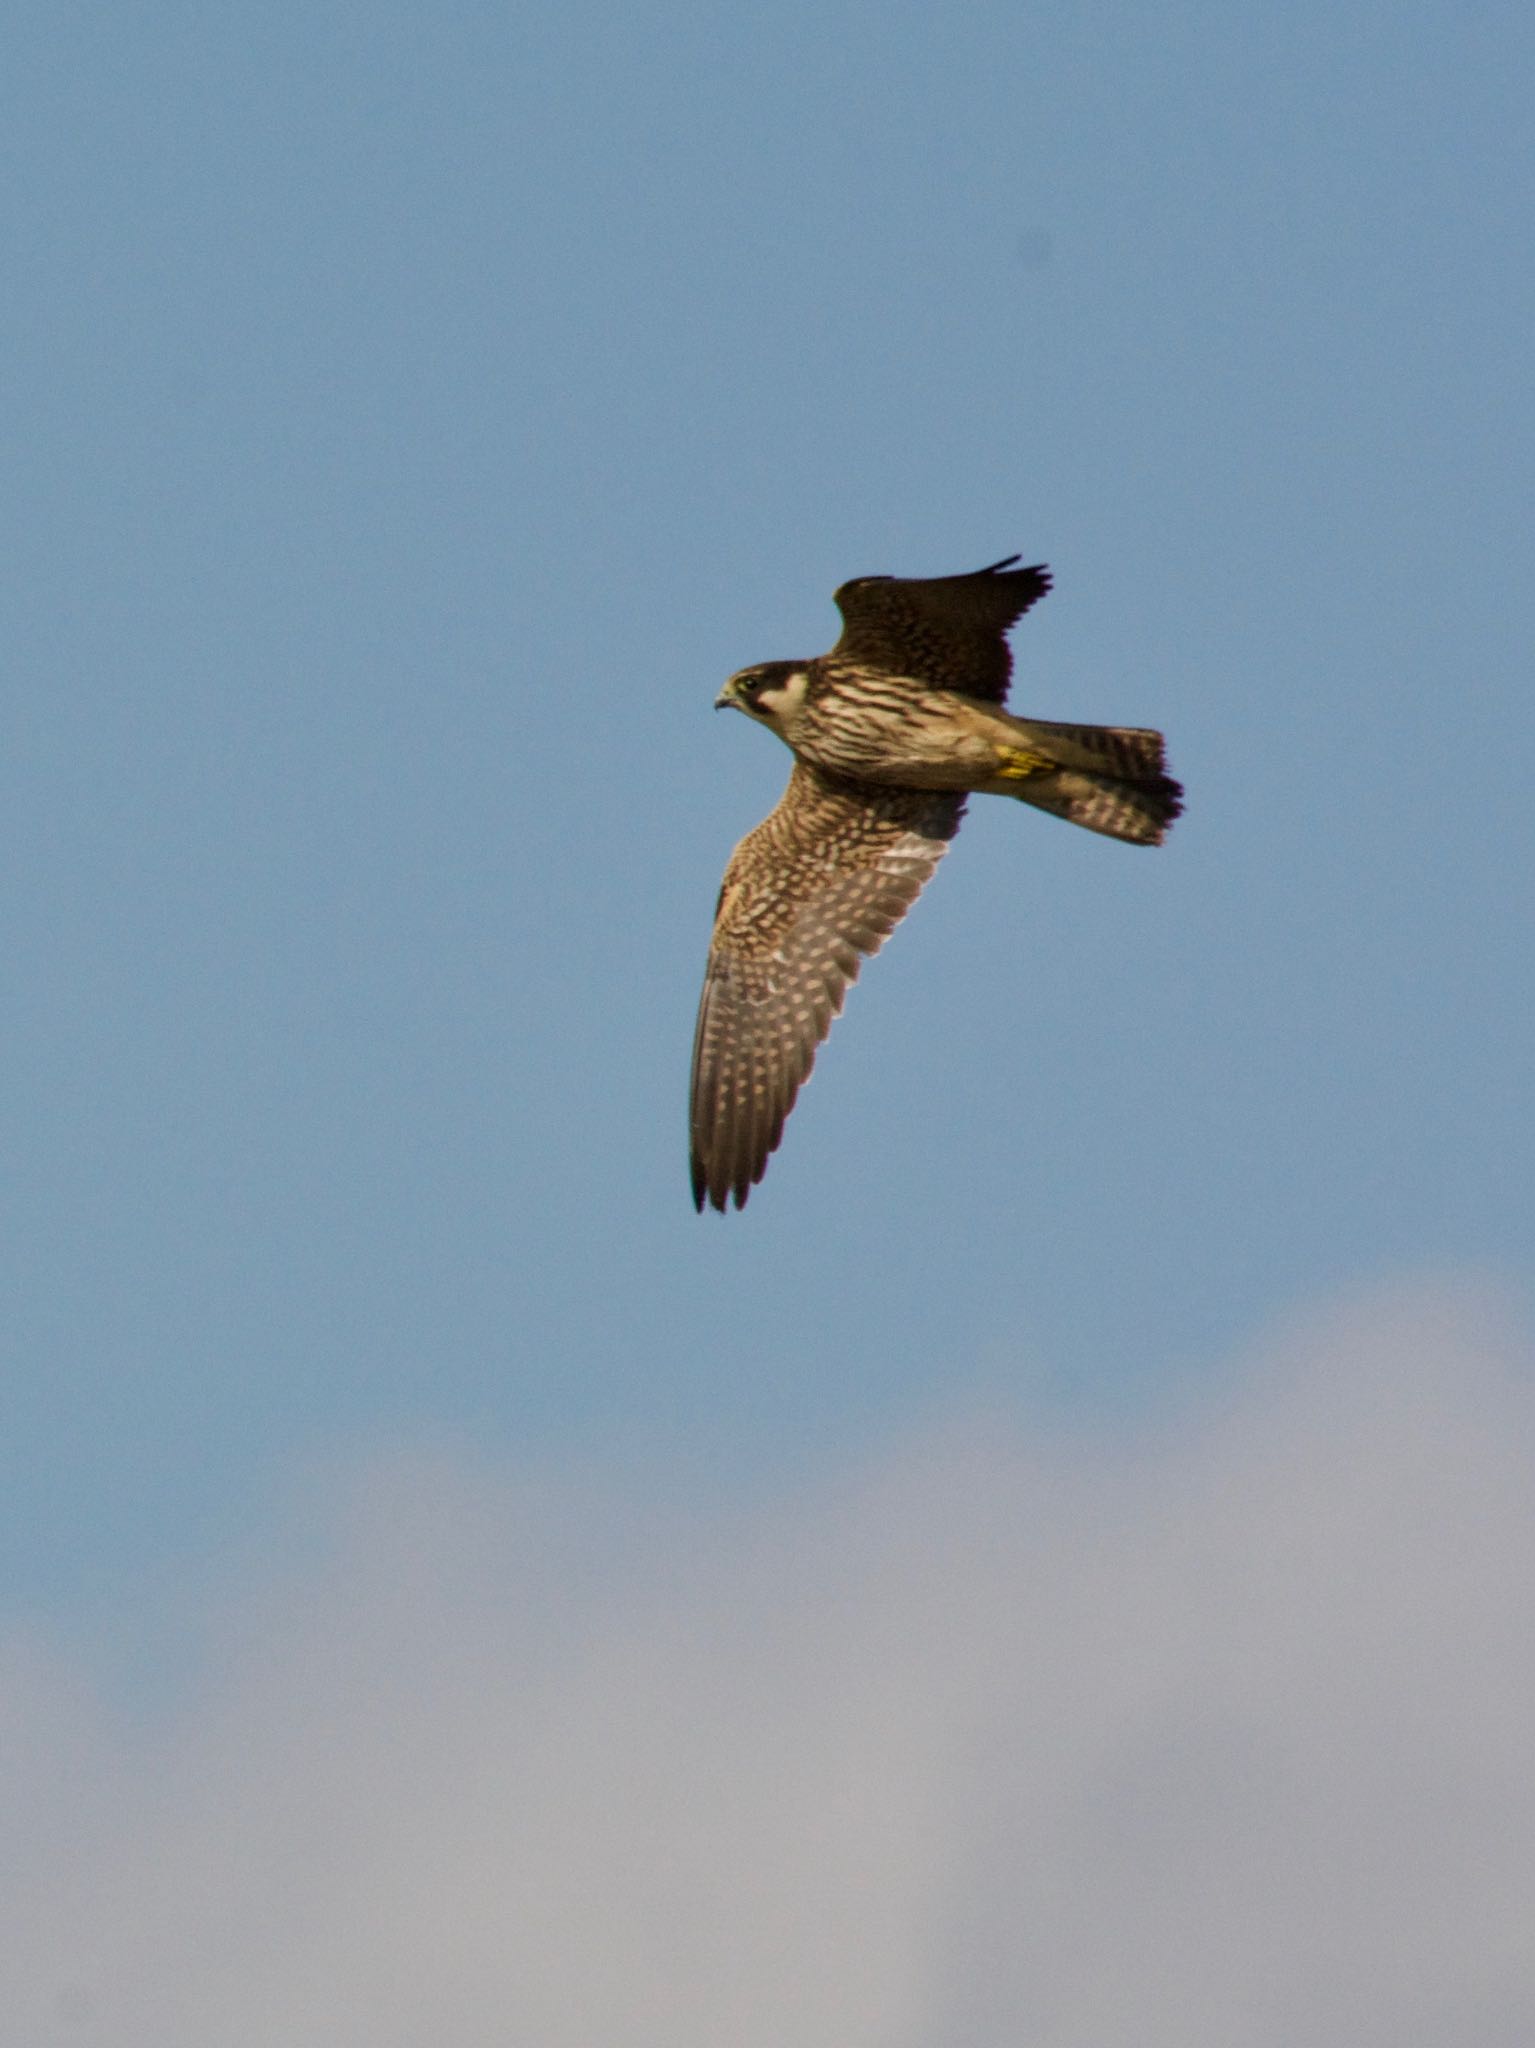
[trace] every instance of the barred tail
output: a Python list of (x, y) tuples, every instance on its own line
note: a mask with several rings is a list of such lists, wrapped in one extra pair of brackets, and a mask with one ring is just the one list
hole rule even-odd
[(1008, 721), (1048, 759), (1037, 771), (1004, 777), (986, 786), (992, 793), (1009, 794), (1093, 831), (1131, 843), (1159, 844), (1183, 807), (1181, 786), (1165, 772), (1163, 735), (1148, 729), (1069, 725), (1031, 719)]

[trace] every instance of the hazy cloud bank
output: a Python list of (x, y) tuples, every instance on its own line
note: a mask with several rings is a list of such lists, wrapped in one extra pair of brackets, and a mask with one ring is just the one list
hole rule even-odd
[(1274, 1347), (1225, 1400), (1157, 1436), (1106, 1448), (973, 1417), (769, 1510), (732, 1518), (635, 1510), (619, 1483), (526, 1481), (436, 1456), (405, 1456), (342, 1476), (322, 1557), (229, 1591), (202, 1692), (153, 1728), (123, 1726), (72, 1672), (19, 1643), (0, 1654), (0, 1973), (16, 2042), (177, 2048), (1036, 2048), (1525, 2048), (1535, 2037), (1535, 1395), (1528, 1354), (1485, 1300), (1441, 1292), (1384, 1297)]

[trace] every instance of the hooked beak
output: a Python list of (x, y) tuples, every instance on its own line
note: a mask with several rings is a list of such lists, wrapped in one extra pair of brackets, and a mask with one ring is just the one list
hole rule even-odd
[(733, 680), (726, 683), (716, 698), (714, 704), (714, 709), (732, 708), (736, 702), (736, 692)]

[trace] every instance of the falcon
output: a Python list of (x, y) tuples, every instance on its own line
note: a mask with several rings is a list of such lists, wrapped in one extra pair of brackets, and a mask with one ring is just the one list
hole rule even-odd
[(867, 575), (844, 584), (834, 595), (845, 625), (834, 649), (818, 659), (769, 661), (736, 672), (715, 700), (766, 727), (788, 746), (795, 759), (785, 796), (731, 854), (720, 892), (695, 1035), (691, 1089), (691, 1174), (696, 1209), (742, 1207), (781, 1139), (784, 1122), (864, 957), (875, 953), (913, 903), (957, 832), (970, 793), (1010, 796), (1101, 834), (1135, 845), (1158, 845), (1182, 807), (1180, 785), (1165, 772), (1163, 738), (1154, 730), (1055, 723), (1012, 716), (1004, 708), (1011, 670), (1006, 632), (1052, 586), (1047, 568), (1010, 557), (977, 572), (929, 580)]

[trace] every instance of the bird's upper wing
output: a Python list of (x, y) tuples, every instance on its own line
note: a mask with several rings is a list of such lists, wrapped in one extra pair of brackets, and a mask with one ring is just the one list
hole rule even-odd
[(695, 1204), (742, 1207), (780, 1140), (783, 1123), (864, 956), (879, 949), (929, 879), (961, 820), (965, 799), (954, 794), (863, 787), (835, 782), (798, 760), (778, 807), (735, 848), (722, 887), (697, 1023), (691, 1084), (691, 1164)]
[(834, 598), (844, 618), (844, 633), (830, 656), (999, 704), (1005, 701), (1012, 668), (1005, 632), (1050, 586), (1049, 572), (1043, 565), (1015, 569), (1016, 555), (975, 573), (936, 579), (858, 578), (841, 586)]

